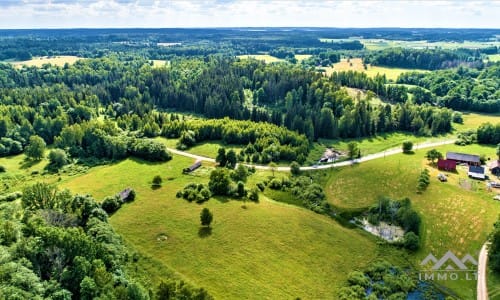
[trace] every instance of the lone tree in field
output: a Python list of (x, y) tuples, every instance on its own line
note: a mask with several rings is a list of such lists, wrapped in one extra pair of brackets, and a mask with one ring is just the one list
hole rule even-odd
[(210, 225), (213, 219), (213, 215), (212, 212), (210, 212), (208, 208), (203, 208), (200, 214), (200, 217), (201, 225), (204, 226), (210, 227)]
[(435, 164), (435, 160), (444, 158), (443, 157), (443, 154), (435, 149), (431, 149), (433, 150), (429, 150), (426, 154), (426, 157), (429, 162), (431, 162), (431, 164)]
[(41, 160), (43, 157), (46, 148), (46, 144), (44, 140), (40, 137), (36, 135), (34, 135), (30, 137), (29, 141), (29, 145), (26, 147), (25, 152), (26, 156), (34, 160)]
[(162, 183), (162, 179), (160, 175), (156, 175), (156, 177), (155, 175), (152, 181), (152, 185), (155, 187), (160, 187)]
[(409, 141), (404, 141), (402, 145), (402, 149), (403, 153), (410, 153), (412, 151), (413, 147), (413, 142)]
[(224, 167), (226, 164), (227, 160), (226, 156), (226, 152), (225, 148), (222, 147), (218, 149), (218, 153), (215, 160), (218, 163), (220, 167)]
[(351, 142), (347, 145), (348, 147), (348, 155), (350, 160), (355, 159), (353, 158), (357, 156), (356, 155), (360, 156), (360, 150), (357, 143), (355, 142)]

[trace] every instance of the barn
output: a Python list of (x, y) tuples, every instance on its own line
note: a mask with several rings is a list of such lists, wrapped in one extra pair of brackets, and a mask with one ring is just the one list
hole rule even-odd
[(189, 173), (195, 170), (201, 166), (202, 162), (201, 160), (196, 160), (194, 164), (189, 167), (183, 169), (183, 173)]
[(496, 161), (491, 162), (489, 166), (489, 169), (492, 174), (498, 176), (500, 176), (500, 161), (498, 160), (494, 160)]
[(456, 161), (452, 160), (444, 159), (439, 159), (437, 165), (439, 170), (451, 171), (455, 171), (456, 169)]
[(477, 179), (483, 180), (486, 179), (485, 168), (478, 166), (469, 166), (468, 176), (472, 178)]
[(457, 163), (465, 163), (472, 166), (479, 166), (481, 165), (480, 158), (478, 155), (474, 155), (461, 153), (453, 152), (447, 152), (446, 156), (446, 160), (452, 160), (456, 162)]

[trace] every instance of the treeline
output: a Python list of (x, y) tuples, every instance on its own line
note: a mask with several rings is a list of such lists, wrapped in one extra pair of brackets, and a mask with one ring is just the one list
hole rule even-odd
[(166, 277), (168, 284), (163, 283), (156, 287), (145, 287), (129, 274), (128, 269), (134, 268), (140, 257), (125, 247), (120, 236), (116, 233), (108, 222), (108, 215), (91, 196), (71, 195), (67, 190), (61, 191), (45, 183), (37, 183), (23, 189), (20, 205), (16, 202), (4, 203), (0, 206), (0, 211), (3, 217), (0, 226), (0, 251), (2, 258), (0, 269), (1, 282), (0, 297), (7, 299), (163, 299), (166, 292), (172, 296), (184, 299), (212, 299), (205, 290), (194, 288), (183, 283), (177, 283)]
[(225, 119), (195, 119), (181, 120), (175, 119), (169, 122), (163, 123), (161, 130), (161, 135), (170, 138), (180, 138), (178, 147), (182, 149), (207, 140), (221, 140), (227, 144), (237, 144), (248, 145), (244, 152), (241, 154), (244, 158), (247, 155), (252, 156), (252, 161), (265, 163), (282, 160), (288, 161), (299, 160), (303, 162), (306, 158), (309, 151), (309, 142), (305, 136), (289, 130), (283, 127), (268, 123), (258, 123), (250, 121), (235, 120)]
[(500, 143), (500, 123), (498, 123), (494, 125), (488, 122), (489, 123), (484, 123), (479, 126), (477, 130), (477, 142), (483, 144), (491, 144), (496, 145)]
[(494, 63), (480, 70), (470, 68), (460, 67), (454, 70), (444, 70), (426, 73), (412, 72), (404, 73), (399, 76), (397, 81), (398, 83), (416, 85), (424, 88), (431, 92), (436, 98), (439, 105), (451, 108), (455, 110), (469, 110), (483, 112), (500, 112), (500, 63)]
[(478, 67), (482, 66), (481, 54), (479, 50), (460, 49), (456, 50), (430, 49), (393, 48), (389, 48), (383, 50), (367, 53), (363, 59), (366, 64), (413, 69), (418, 69), (433, 70), (456, 67), (462, 64), (467, 63), (472, 66)]
[[(0, 120), (0, 136), (19, 142), (25, 147), (29, 135), (38, 134), (50, 145), (64, 128), (100, 117), (115, 117), (120, 128), (135, 131), (140, 129), (146, 137), (155, 137), (163, 126), (164, 120), (150, 113), (156, 109), (173, 109), (198, 113), (210, 118), (227, 118), (272, 123), (305, 135), (311, 141), (318, 138), (359, 137), (397, 130), (410, 130), (417, 133), (430, 135), (450, 131), (450, 111), (428, 106), (419, 107), (405, 100), (406, 93), (397, 87), (385, 86), (385, 78), (378, 76), (373, 80), (358, 73), (337, 73), (329, 79), (312, 70), (287, 64), (267, 65), (255, 60), (208, 57), (204, 59), (182, 59), (172, 61), (169, 67), (153, 68), (147, 60), (137, 58), (123, 62), (112, 56), (108, 58), (82, 60), (71, 66), (14, 69), (6, 64), (0, 67), (0, 111), (3, 116)], [(371, 90), (401, 104), (394, 106), (373, 106), (366, 102), (352, 99), (340, 85), (354, 86)], [(16, 145), (11, 153), (18, 152)], [(227, 140), (238, 140), (228, 136)], [(12, 145), (9, 140), (4, 145)], [(108, 148), (104, 153), (110, 153)]]

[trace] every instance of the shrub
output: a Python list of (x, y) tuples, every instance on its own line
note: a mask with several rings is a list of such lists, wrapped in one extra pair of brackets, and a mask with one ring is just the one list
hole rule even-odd
[(404, 141), (402, 145), (402, 149), (403, 153), (410, 153), (412, 151), (413, 147), (413, 142), (409, 141)]
[(0, 173), (2, 173), (6, 172), (6, 170), (5, 166), (1, 165), (0, 166)]
[(53, 149), (55, 150), (51, 150), (48, 157), (50, 166), (56, 169), (60, 168), (65, 165), (69, 162), (67, 155), (65, 151), (61, 149)]
[(264, 191), (265, 189), (266, 184), (262, 182), (260, 182), (256, 184), (257, 188), (261, 191)]
[(103, 201), (102, 200), (101, 207), (106, 213), (111, 214), (117, 211), (121, 206), (121, 201), (119, 198), (119, 196), (108, 196)]
[(280, 190), (282, 185), (282, 181), (276, 178), (274, 178), (274, 180), (273, 178), (269, 184), (269, 188), (276, 190)]
[(157, 187), (161, 186), (162, 182), (162, 179), (160, 175), (156, 175), (156, 177), (155, 175), (152, 181), (153, 186)]
[(404, 240), (403, 244), (406, 249), (413, 251), (417, 250), (419, 247), (419, 238), (415, 233), (411, 232), (407, 232), (404, 236)]
[(300, 166), (297, 162), (293, 161), (290, 165), (290, 170), (292, 175), (296, 176), (300, 174)]
[(200, 217), (201, 225), (209, 227), (213, 219), (213, 215), (209, 210), (208, 208), (203, 208), (200, 214)]
[(255, 187), (251, 189), (248, 194), (248, 198), (252, 201), (257, 202), (259, 201), (259, 196), (258, 192), (259, 192), (257, 188), (256, 189)]

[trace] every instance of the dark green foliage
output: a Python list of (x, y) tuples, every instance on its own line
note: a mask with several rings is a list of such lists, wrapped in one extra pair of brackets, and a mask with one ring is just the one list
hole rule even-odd
[(226, 155), (226, 164), (225, 166), (230, 169), (234, 169), (236, 165), (237, 161), (237, 157), (235, 151), (232, 149), (228, 151)]
[[(346, 286), (339, 290), (339, 299), (343, 299), (347, 300), (354, 299), (406, 299), (409, 292), (414, 291), (417, 287), (417, 280), (412, 277), (409, 271), (405, 271), (385, 261), (376, 261), (363, 271), (354, 271), (349, 274)], [(367, 293), (371, 293), (369, 296)]]
[(208, 184), (210, 191), (215, 195), (228, 195), (230, 191), (230, 178), (229, 173), (227, 170), (223, 169), (216, 169), (211, 172), (210, 176), (210, 180)]
[(183, 188), (183, 190), (177, 192), (176, 197), (181, 198), (182, 198), (189, 201), (189, 202), (196, 201), (197, 203), (201, 203), (208, 200), (211, 197), (211, 193), (207, 186), (203, 184), (190, 183)]
[(5, 173), (6, 171), (6, 170), (5, 166), (1, 165), (0, 166), (0, 173)]
[(467, 130), (469, 131), (459, 132), (457, 135), (457, 139), (455, 142), (456, 145), (460, 145), (462, 146), (472, 144), (477, 142), (477, 135), (476, 130)]
[(101, 204), (101, 208), (107, 213), (111, 215), (111, 214), (115, 212), (120, 208), (122, 203), (121, 199), (117, 196), (109, 196), (105, 198), (104, 199)]
[(225, 167), (227, 162), (226, 152), (225, 148), (222, 147), (218, 149), (218, 153), (215, 160), (218, 163), (220, 167)]
[(153, 187), (157, 187), (161, 186), (162, 182), (162, 179), (160, 175), (157, 175), (153, 177), (152, 183)]
[(156, 291), (155, 295), (157, 300), (183, 299), (211, 300), (214, 298), (208, 294), (207, 291), (202, 288), (198, 289), (189, 286), (182, 281), (177, 282), (171, 281), (166, 282), (162, 281), (159, 285)]
[(138, 139), (130, 145), (130, 150), (131, 154), (135, 156), (146, 160), (153, 161), (168, 161), (173, 157), (167, 151), (165, 145), (160, 142), (152, 140), (144, 139)]
[(292, 175), (296, 176), (300, 175), (300, 165), (295, 161), (293, 161), (290, 165), (290, 170)]
[(25, 152), (26, 156), (34, 160), (41, 160), (43, 157), (45, 151), (46, 145), (45, 141), (40, 137), (35, 135), (31, 137), (30, 137), (28, 146), (26, 147)]
[(404, 239), (403, 244), (405, 248), (411, 251), (415, 251), (416, 250), (420, 247), (420, 243), (419, 238), (414, 232), (410, 231), (411, 232), (407, 232), (404, 236)]
[(463, 118), (462, 113), (458, 112), (454, 112), (452, 116), (452, 120), (454, 123), (463, 124)]
[(241, 164), (239, 164), (235, 170), (231, 172), (231, 179), (236, 182), (241, 181), (246, 182), (247, 178), (249, 174), (249, 171), (247, 167)]
[(67, 164), (68, 164), (69, 160), (65, 151), (61, 149), (55, 149), (50, 151), (48, 156), (49, 160), (49, 166), (55, 169), (58, 169)]
[(402, 149), (403, 153), (410, 153), (412, 151), (413, 147), (413, 142), (409, 141), (404, 141), (402, 145)]
[(347, 144), (348, 148), (348, 156), (351, 160), (355, 158), (358, 154), (360, 150), (358, 144), (355, 142), (351, 142)]
[(425, 156), (430, 163), (431, 161), (431, 164), (435, 164), (435, 163), (438, 159), (442, 159), (443, 158), (443, 154), (437, 150), (435, 149), (430, 149), (432, 150), (427, 151), (426, 156)]
[(203, 208), (200, 214), (200, 221), (202, 226), (205, 226), (210, 227), (210, 225), (213, 219), (213, 215), (208, 208)]
[(422, 192), (427, 188), (430, 183), (430, 174), (428, 169), (424, 169), (419, 176), (417, 183), (417, 192), (421, 193)]
[(402, 227), (405, 232), (413, 232), (418, 236), (421, 222), (421, 219), (417, 212), (412, 208), (410, 199), (406, 198), (399, 200), (393, 200), (386, 197), (379, 198), (378, 204), (373, 206), (369, 209), (367, 219), (373, 224), (378, 224), (378, 222), (382, 221)]
[(494, 227), (493, 231), (490, 236), (491, 245), (489, 247), (488, 256), (489, 262), (489, 266), (498, 274), (500, 274), (500, 216), (499, 219), (494, 225)]
[(496, 145), (496, 144), (500, 143), (500, 122), (495, 125), (494, 125), (490, 123), (483, 123), (478, 127), (477, 132), (477, 142), (483, 144), (491, 144)]
[(6, 201), (9, 202), (13, 201), (21, 197), (22, 195), (22, 193), (20, 192), (14, 192), (4, 195), (0, 195), (0, 202)]
[(255, 187), (251, 189), (248, 193), (248, 197), (251, 201), (258, 202), (259, 200), (259, 190)]

